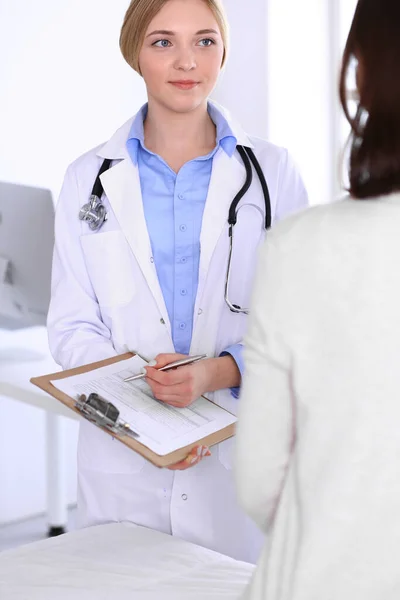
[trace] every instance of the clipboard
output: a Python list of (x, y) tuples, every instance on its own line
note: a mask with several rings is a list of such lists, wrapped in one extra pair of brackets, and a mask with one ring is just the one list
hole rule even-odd
[[(200, 445), (211, 447), (228, 439), (235, 435), (236, 428), (236, 424), (234, 423), (208, 436), (198, 440), (190, 445), (181, 448), (163, 456), (157, 454), (149, 448), (132, 437), (124, 434), (117, 434), (106, 427), (97, 424), (92, 422), (94, 426), (97, 426), (109, 435), (118, 440), (133, 451), (138, 453), (158, 468), (165, 468), (178, 463), (185, 459), (193, 448)], [(59, 401), (64, 405), (84, 419), (85, 417), (76, 406), (76, 400), (72, 398), (54, 386), (51, 382), (62, 379), (96, 370), (96, 369), (132, 358), (136, 354), (130, 353), (121, 355), (72, 369), (42, 376), (31, 378), (31, 383), (38, 387)]]

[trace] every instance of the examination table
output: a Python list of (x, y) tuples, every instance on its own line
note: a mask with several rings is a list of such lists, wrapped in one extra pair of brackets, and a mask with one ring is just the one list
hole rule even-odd
[(0, 553), (0, 600), (189, 600), (238, 600), (250, 579), (254, 566), (230, 558), (159, 532), (129, 524), (120, 523), (97, 526), (77, 531), (51, 539), (21, 547), (15, 550)]

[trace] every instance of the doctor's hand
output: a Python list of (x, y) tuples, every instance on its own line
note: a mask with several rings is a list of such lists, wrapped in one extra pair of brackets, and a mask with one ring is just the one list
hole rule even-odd
[[(157, 369), (176, 361), (187, 357), (180, 354), (161, 354), (156, 357), (156, 364), (152, 367), (145, 367), (147, 373), (146, 380), (152, 390), (153, 395), (159, 400), (176, 407), (183, 408), (191, 404), (204, 393), (226, 388), (236, 387), (240, 386), (240, 372), (235, 361), (230, 355), (218, 358), (205, 359), (193, 364), (180, 367), (171, 371), (161, 372)], [(168, 468), (172, 470), (185, 470), (195, 466), (204, 458), (212, 455), (207, 446), (196, 446), (184, 460)]]
[(157, 371), (162, 367), (187, 356), (179, 354), (161, 354), (156, 357), (156, 365), (152, 367), (145, 367), (147, 373), (146, 380), (150, 387), (155, 398), (175, 407), (183, 408), (188, 406), (205, 393), (225, 388), (238, 387), (240, 383), (240, 373), (235, 361), (230, 355), (217, 358), (204, 359), (192, 364), (179, 367), (169, 371)]
[(173, 362), (187, 358), (187, 356), (180, 354), (174, 353), (172, 354), (160, 354), (155, 359), (156, 363), (154, 367), (145, 367), (147, 373), (146, 377), (146, 381), (151, 388), (154, 397), (174, 407), (183, 408), (188, 406), (201, 396), (207, 390), (209, 383), (209, 363), (211, 359), (204, 359), (198, 362), (167, 371), (163, 372), (157, 370)]
[(182, 461), (167, 468), (170, 470), (185, 470), (191, 468), (195, 466), (205, 457), (211, 456), (211, 452), (207, 446), (198, 446), (193, 448), (187, 457)]

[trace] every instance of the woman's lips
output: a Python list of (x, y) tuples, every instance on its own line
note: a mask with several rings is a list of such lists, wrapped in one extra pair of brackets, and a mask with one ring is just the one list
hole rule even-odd
[(193, 81), (187, 81), (184, 80), (180, 81), (171, 81), (170, 83), (176, 87), (183, 90), (190, 90), (197, 86), (199, 82)]

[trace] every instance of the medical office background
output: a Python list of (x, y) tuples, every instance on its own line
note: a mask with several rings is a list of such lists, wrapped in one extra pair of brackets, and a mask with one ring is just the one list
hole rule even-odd
[[(145, 102), (144, 82), (125, 63), (119, 51), (118, 42), (119, 30), (130, 0), (0, 0), (0, 176), (0, 180), (51, 189), (56, 202), (66, 167), (76, 157), (105, 140)], [(231, 110), (249, 133), (288, 147), (298, 164), (305, 180), (312, 204), (328, 202), (342, 194), (340, 162), (341, 151), (348, 134), (348, 128), (341, 115), (337, 98), (338, 64), (357, 0), (224, 0), (231, 26), (231, 51), (228, 65), (214, 94), (214, 98)], [(0, 525), (30, 518), (46, 511), (46, 471), (45, 416), (43, 411), (0, 396)], [(72, 505), (76, 502), (76, 461), (77, 422), (62, 418), (68, 503)], [(0, 329), (0, 357), (2, 347)]]

